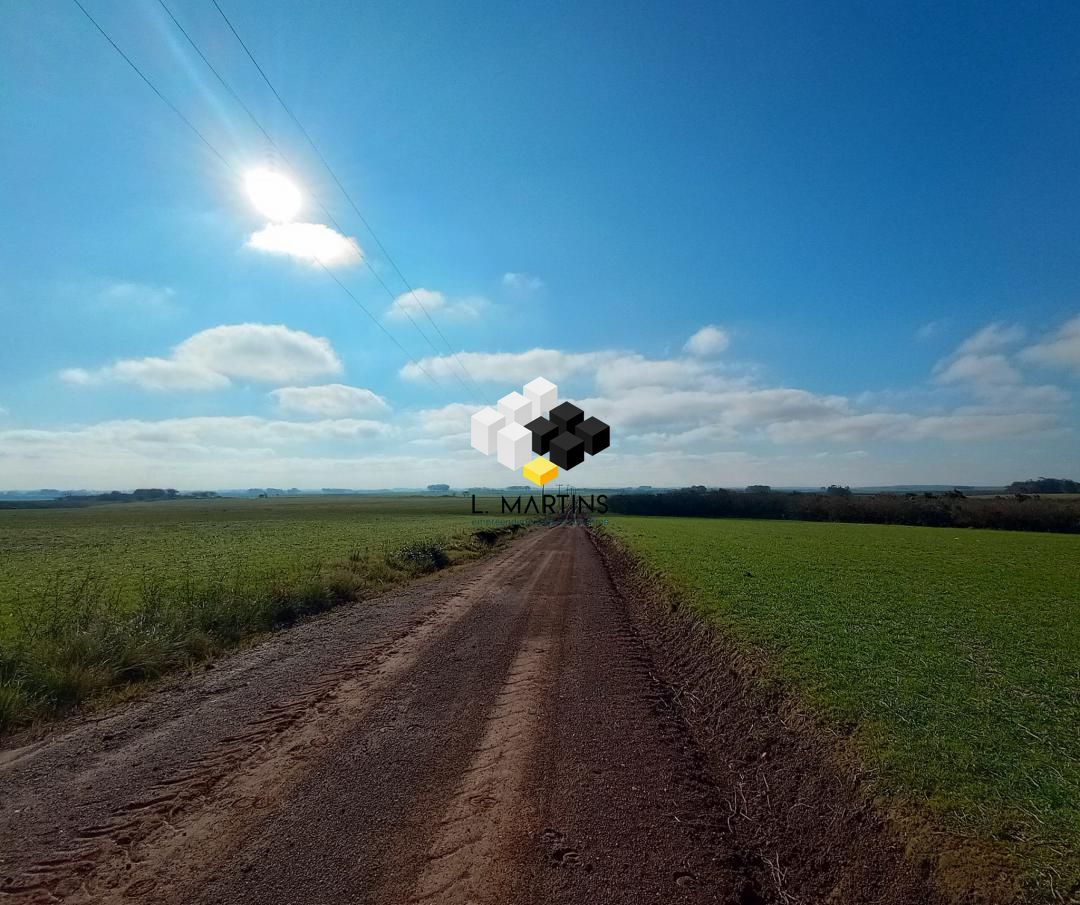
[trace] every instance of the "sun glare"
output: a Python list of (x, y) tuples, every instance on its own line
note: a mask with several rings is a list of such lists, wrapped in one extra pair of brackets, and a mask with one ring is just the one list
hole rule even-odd
[(293, 219), (300, 209), (302, 198), (300, 191), (296, 185), (281, 173), (269, 168), (256, 168), (245, 173), (244, 181), (249, 198), (258, 211), (272, 221), (280, 223), (287, 222)]

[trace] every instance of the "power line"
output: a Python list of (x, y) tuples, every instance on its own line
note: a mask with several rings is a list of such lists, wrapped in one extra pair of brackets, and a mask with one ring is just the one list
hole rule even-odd
[(121, 57), (150, 89), (168, 106), (235, 177), (236, 171), (195, 125), (157, 88), (141, 70), (113, 40), (87, 10), (79, 0), (72, 0), (75, 4), (98, 31)]
[(168, 15), (174, 24), (218, 81), (236, 102), (262, 134), (271, 147), (280, 154), (280, 150), (275, 143), (273, 139), (254, 114), (247, 106), (238, 94), (217, 70), (163, 0), (157, 0), (161, 6)]
[(434, 383), (438, 383), (426, 369), (418, 362), (413, 359), (401, 344), (354, 294), (321, 260), (316, 259), (322, 268), (339, 286), (364, 312), (376, 325), (406, 356), (412, 364)]
[[(140, 78), (204, 144), (234, 177), (238, 176), (237, 172), (221, 153), (206, 137), (154, 84), (116, 43), (86, 9), (79, 0), (72, 0), (109, 44), (136, 73)], [(427, 370), (414, 359), (402, 345), (325, 264), (317, 255), (315, 260), (380, 329), (405, 355), (408, 360), (436, 385), (439, 384)]]
[(277, 90), (220, 5), (217, 0), (211, 1), (257, 71), (283, 109), (300, 131), (359, 219), (372, 237), (377, 246), (407, 289), (412, 298), (443, 341), (455, 362), (472, 384), (475, 391), (480, 392), (475, 381), (421, 300), (351, 196), (309, 133)]
[[(287, 157), (261, 122), (231, 85), (205, 55), (195, 40), (178, 20), (164, 0), (157, 1), (206, 66), (222, 86), (237, 103), (264, 137), (270, 146), (282, 161), (291, 166)], [(318, 197), (312, 194), (313, 199), (326, 217), (342, 236), (346, 234), (345, 230)], [(393, 302), (395, 295), (365, 256), (363, 262)], [(407, 310), (401, 309), (409, 321), (437, 355), (441, 355), (440, 351), (416, 322)], [(474, 394), (475, 386), (471, 388), (461, 380), (460, 376), (453, 374), (468, 394)], [(430, 377), (427, 371), (418, 363), (414, 362), (418, 368)], [(379, 327), (389, 334), (379, 322)]]

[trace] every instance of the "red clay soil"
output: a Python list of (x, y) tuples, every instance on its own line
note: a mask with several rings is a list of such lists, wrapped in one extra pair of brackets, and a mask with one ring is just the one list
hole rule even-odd
[(43, 739), (0, 752), (0, 901), (88, 903), (487, 903), (595, 905), (606, 903), (890, 903), (944, 903), (925, 869), (905, 859), (903, 843), (864, 803), (856, 774), (839, 771), (799, 728), (784, 725), (777, 702), (762, 698), (681, 620), (669, 618), (633, 587), (633, 574), (580, 525), (534, 531), (487, 559), (381, 598), (348, 606), (277, 635), (97, 719), (63, 726)]

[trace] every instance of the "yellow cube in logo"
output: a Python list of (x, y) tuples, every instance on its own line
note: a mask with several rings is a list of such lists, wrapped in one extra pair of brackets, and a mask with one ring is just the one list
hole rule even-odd
[(523, 476), (533, 483), (541, 487), (553, 479), (558, 475), (558, 467), (553, 463), (542, 457), (537, 457), (524, 466), (523, 471)]

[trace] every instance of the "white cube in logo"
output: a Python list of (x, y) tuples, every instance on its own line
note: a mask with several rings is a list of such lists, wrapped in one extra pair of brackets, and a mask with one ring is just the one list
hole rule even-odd
[(491, 407), (485, 407), (473, 415), (471, 419), (471, 447), (487, 456), (496, 451), (498, 431), (507, 423), (505, 416)]
[(537, 416), (533, 414), (534, 402), (518, 392), (511, 392), (498, 401), (498, 411), (505, 416), (507, 423), (514, 422), (524, 425)]
[(497, 438), (497, 456), (499, 463), (511, 469), (516, 470), (523, 468), (533, 457), (531, 446), (532, 433), (520, 423), (513, 422), (507, 424), (498, 431)]
[(555, 407), (557, 400), (557, 386), (544, 378), (538, 377), (524, 386), (524, 395), (534, 402), (534, 417), (547, 416), (551, 409)]

